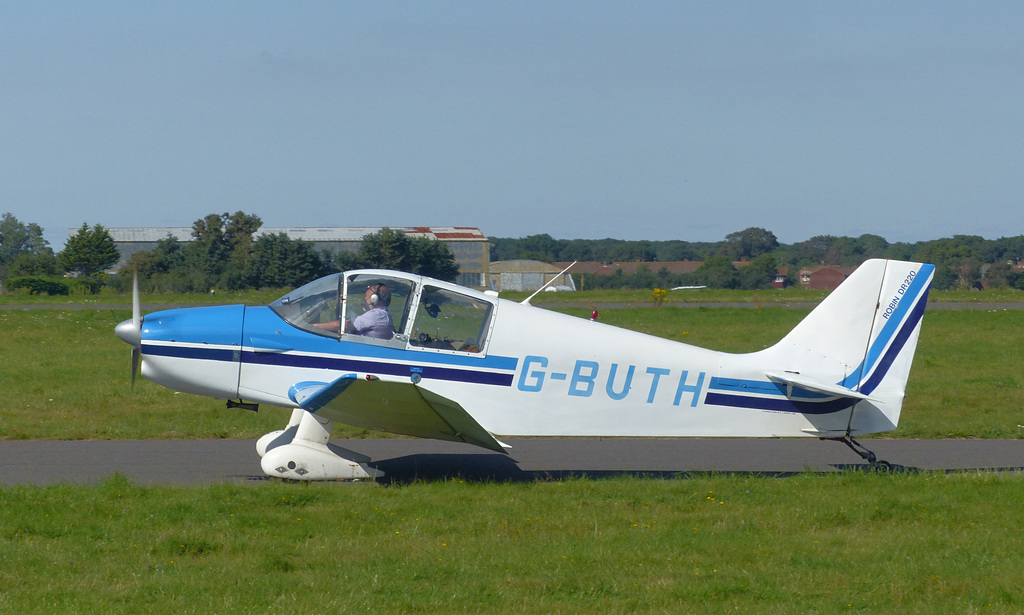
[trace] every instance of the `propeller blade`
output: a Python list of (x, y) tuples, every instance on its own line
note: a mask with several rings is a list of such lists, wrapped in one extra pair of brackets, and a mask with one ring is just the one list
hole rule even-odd
[(121, 322), (116, 325), (114, 331), (116, 336), (132, 346), (131, 361), (131, 383), (133, 388), (141, 358), (142, 327), (143, 321), (140, 304), (138, 275), (136, 267), (133, 275), (132, 290), (132, 318)]
[(141, 356), (141, 349), (137, 347), (133, 347), (131, 350), (131, 389), (134, 390), (135, 381)]
[(135, 330), (141, 332), (141, 314), (137, 268), (135, 266), (133, 274), (132, 301), (132, 323)]
[(133, 330), (137, 336), (138, 344), (133, 344), (131, 351), (131, 390), (134, 391), (135, 382), (141, 357), (141, 325), (142, 321), (139, 291), (138, 275), (136, 266), (133, 271), (132, 302), (132, 326)]

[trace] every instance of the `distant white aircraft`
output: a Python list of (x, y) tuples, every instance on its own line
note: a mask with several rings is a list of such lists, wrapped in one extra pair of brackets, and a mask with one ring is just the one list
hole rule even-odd
[(256, 445), (266, 474), (292, 480), (351, 479), (382, 475), (350, 452), (328, 444), (334, 422), (385, 432), (469, 443), (504, 454), (508, 447), (498, 439), (505, 436), (752, 437), (814, 437), (841, 441), (873, 464), (876, 457), (855, 441), (857, 435), (894, 430), (897, 426), (934, 269), (934, 265), (870, 259), (775, 346), (745, 355), (717, 352), (549, 311), (426, 277), (385, 270), (358, 270), (332, 275), (310, 283), (261, 308), (237, 305), (166, 310), (141, 316), (136, 282), (132, 318), (116, 326), (116, 335), (133, 347), (133, 379), (140, 355), (143, 377), (178, 391), (228, 400), (228, 406), (255, 409), (259, 403), (294, 409), (287, 428), (262, 437)]

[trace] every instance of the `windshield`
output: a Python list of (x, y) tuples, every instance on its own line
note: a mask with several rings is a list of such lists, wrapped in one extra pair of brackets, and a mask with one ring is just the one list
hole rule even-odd
[(323, 335), (337, 336), (340, 313), (340, 287), (342, 280), (342, 274), (335, 274), (314, 281), (284, 296), (269, 305), (272, 310), (289, 323), (301, 329)]

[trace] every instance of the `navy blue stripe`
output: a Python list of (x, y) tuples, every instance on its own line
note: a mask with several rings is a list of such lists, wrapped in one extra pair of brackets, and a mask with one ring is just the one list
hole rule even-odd
[(176, 358), (197, 359), (230, 362), (238, 361), (240, 349), (206, 348), (199, 347), (173, 346), (142, 344), (142, 351), (143, 355), (172, 357)]
[[(377, 362), (340, 358), (333, 358), (302, 355), (257, 353), (252, 351), (241, 351), (241, 360), (245, 363), (261, 365), (353, 371), (409, 377), (413, 372), (420, 374), (421, 378), (504, 386), (512, 386), (513, 374), (474, 371), (443, 367), (386, 362)], [(143, 345), (143, 354), (153, 356), (163, 356), (188, 359), (198, 359), (234, 362), (239, 360), (238, 349), (212, 349), (183, 346), (148, 345)]]
[(267, 354), (245, 351), (241, 354), (243, 362), (251, 364), (361, 372), (410, 377), (414, 369), (422, 378), (506, 386), (511, 386), (514, 375), (490, 372), (481, 372), (443, 367), (386, 362), (376, 362), (354, 359), (285, 354)]
[[(736, 391), (751, 394), (759, 394), (787, 396), (787, 385), (770, 381), (764, 381), (718, 377), (713, 377), (709, 386), (709, 390), (730, 391)], [(833, 396), (801, 388), (797, 385), (793, 386), (792, 397), (801, 397), (808, 400), (828, 398)]]
[(856, 400), (844, 398), (821, 402), (808, 402), (796, 401), (780, 398), (753, 397), (709, 392), (705, 398), (705, 403), (711, 405), (776, 411), (816, 415), (821, 414), (827, 414), (847, 409), (853, 406)]
[(871, 345), (864, 359), (840, 384), (849, 389), (864, 391), (863, 384), (869, 379), (864, 376), (873, 369), (878, 369), (879, 363), (885, 360), (884, 354), (887, 343), (891, 345), (909, 321), (913, 319), (914, 312), (920, 304), (914, 301), (922, 301), (926, 302), (934, 265), (926, 264), (920, 268), (916, 277), (895, 310), (886, 321), (879, 335)]
[(861, 387), (861, 393), (869, 395), (877, 388), (885, 377), (892, 364), (903, 349), (911, 335), (923, 317), (927, 302), (928, 289), (926, 288), (924, 295), (918, 302), (902, 327), (898, 332), (888, 350), (880, 360), (874, 371)]

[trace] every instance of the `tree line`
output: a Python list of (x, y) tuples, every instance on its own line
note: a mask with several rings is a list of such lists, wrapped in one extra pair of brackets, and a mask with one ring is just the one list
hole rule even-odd
[[(0, 281), (5, 289), (27, 288), (31, 292), (63, 293), (78, 292), (96, 293), (107, 286), (121, 293), (129, 289), (133, 270), (138, 272), (142, 287), (148, 292), (205, 292), (216, 288), (229, 290), (295, 287), (332, 272), (355, 268), (381, 268), (402, 270), (454, 281), (459, 267), (450, 249), (443, 242), (410, 236), (388, 228), (364, 237), (357, 252), (317, 250), (311, 242), (270, 234), (255, 236), (262, 225), (260, 217), (240, 212), (207, 215), (193, 223), (190, 242), (180, 242), (171, 234), (157, 242), (155, 249), (135, 253), (114, 277), (105, 273), (120, 260), (114, 241), (103, 226), (84, 223), (67, 241), (64, 250), (56, 254), (43, 237), (43, 229), (36, 223), (23, 223), (8, 212), (0, 216)], [(820, 264), (855, 266), (872, 257), (928, 262), (937, 265), (933, 287), (940, 290), (988, 287), (1024, 289), (1024, 274), (1012, 266), (1024, 260), (1024, 235), (991, 240), (969, 235), (912, 243), (891, 243), (877, 235), (866, 234), (858, 237), (817, 236), (795, 244), (781, 244), (770, 230), (753, 227), (729, 234), (720, 242), (556, 239), (545, 233), (521, 238), (490, 238), (490, 260), (534, 259), (549, 262), (572, 261), (643, 262), (635, 273), (587, 277), (586, 288), (659, 288), (695, 284), (719, 288), (767, 288), (780, 267), (787, 267), (792, 277), (803, 267)], [(659, 265), (660, 261), (702, 261), (700, 268), (691, 274), (672, 274)]]
[(104, 226), (84, 224), (68, 240), (63, 251), (55, 254), (43, 238), (43, 231), (37, 224), (23, 224), (7, 212), (0, 220), (0, 280), (10, 291), (22, 288), (34, 293), (65, 294), (71, 292), (98, 293), (106, 286), (118, 292), (128, 292), (134, 273), (138, 273), (140, 288), (146, 292), (204, 293), (214, 289), (233, 290), (296, 287), (328, 274), (354, 268), (396, 269), (452, 281), (460, 271), (452, 251), (442, 242), (421, 237), (412, 238), (389, 227), (363, 237), (358, 252), (317, 250), (312, 242), (290, 238), (284, 233), (255, 236), (262, 225), (260, 217), (240, 212), (211, 214), (193, 223), (190, 242), (182, 242), (170, 234), (158, 241), (154, 249), (135, 252), (113, 276), (106, 274), (121, 258), (114, 241)]
[[(913, 243), (890, 242), (878, 235), (866, 234), (855, 237), (822, 235), (792, 244), (781, 244), (771, 231), (755, 226), (728, 235), (720, 242), (703, 242), (600, 239), (556, 239), (544, 233), (523, 238), (491, 238), (491, 260), (533, 259), (548, 262), (594, 261), (601, 262), (644, 262), (632, 275), (587, 276), (586, 288), (639, 288), (668, 287), (695, 284), (720, 288), (767, 289), (778, 269), (786, 267), (792, 279), (801, 268), (817, 265), (857, 266), (870, 258), (884, 258), (932, 263), (937, 266), (933, 287), (941, 290), (989, 287), (1024, 289), (1024, 274), (1012, 266), (1024, 260), (1024, 235), (989, 240), (969, 234)], [(687, 260), (703, 262), (698, 270), (690, 274), (671, 274), (658, 263)], [(744, 266), (736, 267), (733, 262), (743, 262)]]

